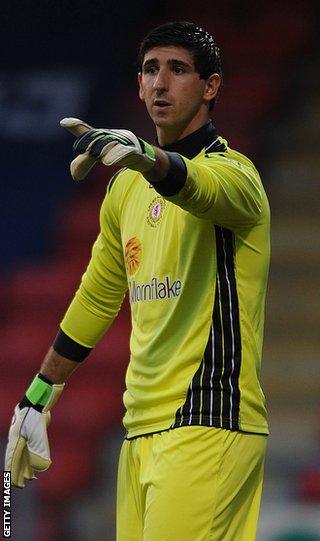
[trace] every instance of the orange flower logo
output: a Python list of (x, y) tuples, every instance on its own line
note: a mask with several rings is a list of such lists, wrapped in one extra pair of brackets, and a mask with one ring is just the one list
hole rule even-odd
[(140, 241), (137, 237), (133, 237), (128, 240), (125, 247), (125, 263), (128, 275), (132, 275), (136, 272), (141, 261), (142, 250), (142, 246)]

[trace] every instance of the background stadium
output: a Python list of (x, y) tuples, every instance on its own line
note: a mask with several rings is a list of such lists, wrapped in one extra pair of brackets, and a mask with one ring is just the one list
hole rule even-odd
[[(73, 138), (59, 127), (59, 120), (66, 116), (80, 117), (94, 125), (129, 129), (152, 142), (154, 130), (136, 93), (136, 52), (139, 41), (151, 27), (169, 20), (192, 20), (212, 32), (222, 50), (224, 84), (213, 119), (216, 126), (232, 147), (250, 156), (258, 166), (271, 202), (273, 251), (267, 312), (262, 382), (268, 401), (271, 427), (258, 541), (320, 541), (320, 459), (319, 278), (320, 256), (319, 185), (320, 67), (319, 24), (320, 3), (316, 1), (258, 1), (194, 2), (188, 6), (186, 1), (113, 3), (106, 1), (14, 1), (0, 4), (1, 45), (0, 88), (1, 216), (1, 262), (0, 277), (1, 321), (0, 445), (3, 451), (14, 404), (19, 401), (55, 335), (60, 320), (84, 270), (98, 227), (98, 210), (112, 172), (98, 167), (87, 184), (75, 185), (68, 172)], [(118, 452), (124, 434), (121, 427), (123, 380), (128, 357), (129, 316), (126, 303), (118, 320), (80, 370), (74, 374), (55, 409), (49, 433), (54, 466), (23, 491), (14, 491), (12, 498), (12, 539), (19, 541), (114, 541), (115, 485)]]

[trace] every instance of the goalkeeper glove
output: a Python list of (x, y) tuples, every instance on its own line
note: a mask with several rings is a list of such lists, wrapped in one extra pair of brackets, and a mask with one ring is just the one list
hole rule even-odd
[(116, 164), (134, 170), (141, 172), (146, 172), (152, 169), (155, 163), (156, 158), (154, 149), (150, 144), (137, 137), (131, 132), (127, 130), (103, 129), (94, 129), (90, 126), (79, 119), (71, 118), (65, 118), (60, 121), (60, 125), (65, 128), (78, 137), (74, 144), (73, 148), (80, 155), (72, 161), (70, 168), (72, 176), (74, 180), (81, 180), (85, 178), (93, 166), (99, 161), (108, 166)]
[(20, 404), (16, 405), (10, 428), (5, 458), (5, 471), (11, 471), (11, 483), (15, 486), (22, 488), (25, 486), (25, 480), (35, 479), (35, 471), (45, 471), (51, 464), (50, 451), (47, 434), (47, 427), (50, 421), (50, 409), (57, 401), (64, 387), (64, 384), (51, 384), (46, 381), (38, 374), (32, 382)]

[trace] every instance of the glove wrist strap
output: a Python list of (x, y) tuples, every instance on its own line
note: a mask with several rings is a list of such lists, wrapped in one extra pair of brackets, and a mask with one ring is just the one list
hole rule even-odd
[(45, 381), (37, 374), (29, 387), (26, 392), (26, 396), (29, 401), (34, 405), (45, 406), (47, 403), (52, 393), (52, 384)]
[(20, 410), (24, 407), (32, 407), (41, 413), (46, 413), (51, 409), (58, 399), (64, 388), (65, 383), (59, 384), (53, 384), (41, 374), (37, 374), (36, 376), (27, 390), (25, 395), (19, 404)]
[(138, 137), (141, 146), (144, 153), (151, 161), (155, 162), (156, 156), (155, 152), (152, 146), (147, 142), (139, 138)]
[(20, 410), (26, 407), (28, 408), (32, 407), (37, 411), (41, 413), (42, 413), (43, 409), (43, 406), (39, 405), (34, 405), (24, 394), (24, 396), (18, 405), (19, 405)]

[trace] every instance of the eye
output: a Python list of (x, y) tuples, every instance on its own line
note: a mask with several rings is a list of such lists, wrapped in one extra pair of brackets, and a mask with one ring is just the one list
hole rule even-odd
[(149, 74), (153, 75), (153, 74), (157, 73), (157, 67), (155, 66), (146, 66), (148, 67), (144, 68), (144, 72), (145, 74)]
[(173, 67), (173, 72), (178, 75), (185, 73), (185, 69), (181, 66), (177, 66), (179, 65)]

